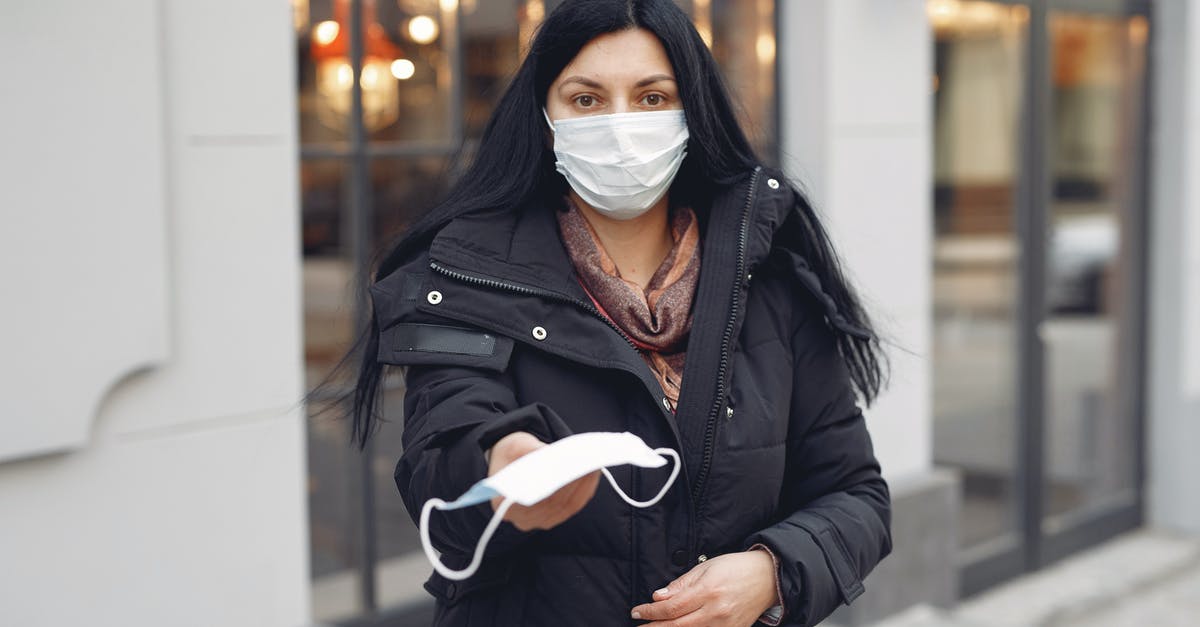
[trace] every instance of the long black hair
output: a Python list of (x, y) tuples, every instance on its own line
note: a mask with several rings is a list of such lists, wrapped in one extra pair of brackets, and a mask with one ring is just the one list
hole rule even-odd
[[(738, 122), (734, 108), (715, 61), (687, 15), (670, 0), (567, 0), (550, 13), (533, 38), (528, 53), (487, 122), (472, 162), (450, 188), (445, 198), (409, 228), (406, 234), (389, 248), (374, 271), (373, 282), (388, 276), (429, 243), (438, 230), (457, 217), (474, 213), (516, 211), (535, 199), (561, 197), (567, 188), (557, 172), (542, 113), (548, 88), (584, 45), (598, 36), (630, 28), (643, 28), (658, 37), (673, 67), (690, 136), (685, 159), (672, 186), (672, 201), (695, 204), (710, 196), (715, 188), (732, 184), (747, 177), (759, 161)], [(376, 360), (379, 327), (372, 313), (369, 326), (339, 366), (358, 360), (357, 385), (347, 394), (352, 418), (351, 441), (362, 448), (373, 431), (384, 366)], [(799, 202), (803, 222), (809, 231), (809, 259), (824, 288), (848, 323), (870, 332), (872, 327), (860, 303), (844, 277), (830, 241), (808, 202)], [(883, 378), (877, 341), (839, 332), (837, 341), (858, 391), (868, 403), (879, 393)]]

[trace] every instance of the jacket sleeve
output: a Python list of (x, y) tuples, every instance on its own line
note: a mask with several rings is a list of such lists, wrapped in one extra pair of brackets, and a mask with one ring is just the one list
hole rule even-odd
[[(370, 290), (378, 329), (376, 361), (384, 365), (401, 367), (405, 383), (402, 454), (395, 467), (394, 480), (410, 517), (418, 523), (423, 505), (429, 498), (454, 499), (488, 474), (484, 452), (505, 435), (524, 430), (549, 443), (570, 434), (560, 417), (542, 404), (519, 405), (509, 368), (517, 343), (511, 338), (420, 311), (429, 289), (426, 272), (428, 256), (422, 256), (371, 286)], [(430, 538), (449, 568), (465, 567), (493, 511), (488, 502), (469, 508), (431, 514)], [(487, 549), (487, 556), (506, 552), (535, 534), (522, 533), (509, 523), (501, 523)], [(492, 560), (486, 559), (474, 579), (486, 579)]]
[(768, 546), (778, 559), (784, 610), (784, 624), (810, 626), (822, 621), (842, 603), (849, 603), (864, 591), (862, 580), (891, 550), (889, 489), (880, 472), (861, 409), (857, 405), (848, 370), (836, 346), (834, 335), (814, 309), (810, 309), (793, 335), (794, 377), (787, 457), (780, 509), (787, 514), (781, 521), (746, 538), (743, 549), (759, 543)]
[[(505, 373), (470, 367), (447, 365), (411, 365), (405, 374), (403, 452), (396, 466), (394, 478), (409, 515), (417, 522), (424, 504), (431, 496), (452, 501), (489, 473), (484, 452), (505, 435), (519, 431), (528, 431), (543, 441), (551, 442), (570, 434), (568, 428), (554, 412), (541, 404), (518, 406)], [(489, 503), (484, 503), (467, 509), (435, 513), (431, 520), (430, 529), (432, 542), (452, 568), (467, 563), (493, 511)], [(501, 525), (488, 547), (487, 556), (510, 551), (528, 536), (506, 522)]]

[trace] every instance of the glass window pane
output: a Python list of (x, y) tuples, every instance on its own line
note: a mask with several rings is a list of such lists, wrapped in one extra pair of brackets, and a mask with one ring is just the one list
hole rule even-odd
[(392, 373), (387, 380), (387, 390), (384, 394), (382, 413), (387, 419), (375, 437), (372, 465), (375, 485), (377, 548), (377, 597), (381, 607), (409, 605), (429, 598), (422, 586), (432, 570), (421, 548), (418, 531), (404, 506), (394, 479), (394, 471), (402, 452), (401, 439), (403, 424), (403, 380), (399, 373)]
[[(362, 0), (362, 105), (363, 121), (369, 138), (378, 142), (445, 144), (454, 142), (454, 84), (459, 78), (453, 71), (458, 35), (456, 2), (437, 0)], [(350, 137), (353, 76), (350, 36), (351, 0), (292, 0), (297, 42), (301, 142), (308, 144), (344, 142)]]
[[(313, 610), (315, 618), (324, 621), (356, 616), (361, 612), (358, 571), (361, 552), (361, 505), (358, 454), (348, 446), (348, 424), (318, 411), (329, 406), (320, 400), (311, 404), (307, 428), (308, 481), (311, 575), (313, 582)], [(309, 388), (322, 380), (350, 344), (353, 332), (353, 269), (341, 243), (342, 223), (345, 216), (343, 201), (344, 166), (339, 160), (308, 160), (301, 163), (301, 184), (305, 359)]]
[(352, 340), (354, 315), (353, 268), (343, 241), (344, 226), (347, 216), (344, 206), (344, 184), (346, 167), (340, 160), (304, 160), (300, 172), (302, 217), (301, 230), (303, 258), (305, 353), (309, 385), (315, 385), (332, 367)]
[(778, 149), (778, 141), (775, 117), (775, 67), (776, 59), (775, 0), (691, 0), (693, 18), (703, 36), (707, 32), (711, 32), (710, 46), (741, 115), (741, 121), (758, 155), (769, 163), (775, 162)]
[(454, 83), (460, 79), (453, 72), (458, 32), (456, 3), (436, 0), (364, 0), (366, 29), (363, 86), (364, 119), (369, 138), (374, 142), (429, 143), (433, 144), (454, 142)]
[(1018, 511), (1015, 499), (1017, 429), (1016, 408), (1016, 320), (1018, 248), (1013, 217), (1016, 200), (1024, 54), (1028, 17), (1027, 9), (988, 2), (931, 2), (927, 5), (935, 32), (935, 131), (934, 358), (934, 454), (936, 463), (960, 469), (963, 483), (960, 541), (965, 548), (1008, 537), (1015, 531)]
[(346, 55), (349, 48), (349, 3), (339, 0), (292, 0), (293, 13), (296, 38), (300, 142), (307, 144), (344, 141), (348, 139), (350, 98), (349, 87), (352, 83), (352, 72)]
[(1131, 393), (1139, 375), (1127, 367), (1135, 362), (1133, 317), (1135, 304), (1130, 292), (1136, 269), (1130, 246), (1130, 224), (1135, 218), (1135, 177), (1141, 170), (1141, 132), (1147, 27), (1144, 17), (1110, 17), (1050, 12), (1052, 122), (1050, 231), (1046, 281), (1048, 316), (1041, 333), (1045, 354), (1046, 491), (1047, 533), (1064, 527), (1077, 514), (1133, 503), (1136, 435)]
[[(464, 98), (465, 132), (467, 137), (474, 139), (480, 136), (491, 112), (519, 65), (526, 40), (519, 37), (518, 30), (521, 16), (538, 14), (539, 9), (530, 9), (535, 3), (516, 0), (490, 0), (476, 3), (470, 12), (467, 5), (463, 4), (464, 69)], [(530, 32), (537, 22), (525, 19), (520, 24), (528, 24)]]
[(379, 158), (371, 160), (369, 167), (370, 189), (375, 209), (373, 229), (375, 240), (372, 244), (372, 251), (382, 251), (389, 242), (401, 236), (410, 224), (417, 219), (445, 195), (451, 171), (449, 159), (438, 154), (424, 157), (387, 159)]

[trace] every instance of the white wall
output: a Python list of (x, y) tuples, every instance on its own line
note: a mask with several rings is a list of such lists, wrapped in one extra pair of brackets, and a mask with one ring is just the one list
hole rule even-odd
[(301, 358), (297, 156), (294, 50), (289, 3), (270, 0), (205, 2), (46, 0), (0, 5), (0, 71), (22, 77), (20, 89), (7, 92), (0, 148), (4, 220), (12, 243), (0, 248), (7, 303), (28, 307), (18, 318), (4, 317), (3, 338), (29, 338), (37, 350), (4, 354), (0, 434), (67, 433), (72, 436), (28, 438), (0, 457), (0, 502), (0, 625), (300, 625), (309, 623), (308, 547)]
[[(0, 7), (0, 68), (4, 83), (0, 121), (0, 205), (6, 235), (0, 274), (6, 304), (0, 336), (4, 359), (0, 361), (0, 461), (86, 445), (97, 405), (113, 384), (134, 370), (161, 364), (169, 355), (169, 310), (166, 269), (167, 262), (162, 72), (157, 6), (150, 0), (131, 1), (108, 6), (58, 1), (42, 3), (3, 3)], [(121, 44), (109, 47), (95, 27), (120, 27)], [(71, 394), (60, 394), (62, 381), (71, 381)], [(121, 199), (98, 209), (98, 199)]]
[(886, 475), (893, 479), (931, 469), (930, 295), (932, 214), (931, 201), (931, 132), (932, 41), (923, 0), (790, 0), (778, 3), (781, 27), (780, 50), (782, 147), (785, 170), (809, 191), (852, 275), (894, 347), (890, 352), (894, 374), (889, 391), (867, 412), (876, 448)]
[(1154, 28), (1156, 74), (1152, 131), (1151, 231), (1150, 260), (1151, 283), (1149, 327), (1148, 420), (1148, 517), (1153, 524), (1200, 533), (1200, 493), (1195, 484), (1200, 472), (1200, 342), (1200, 6), (1183, 0), (1164, 0), (1156, 5)]

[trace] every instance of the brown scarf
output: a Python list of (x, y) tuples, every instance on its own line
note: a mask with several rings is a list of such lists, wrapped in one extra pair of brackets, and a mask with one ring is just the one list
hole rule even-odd
[(616, 265), (606, 252), (595, 231), (569, 197), (566, 210), (557, 213), (563, 243), (583, 286), (600, 312), (622, 329), (638, 346), (643, 357), (661, 385), (673, 412), (678, 402), (687, 341), (692, 322), (691, 307), (700, 271), (699, 229), (694, 212), (688, 207), (674, 208), (670, 217), (673, 246), (643, 291), (637, 284), (621, 277)]

